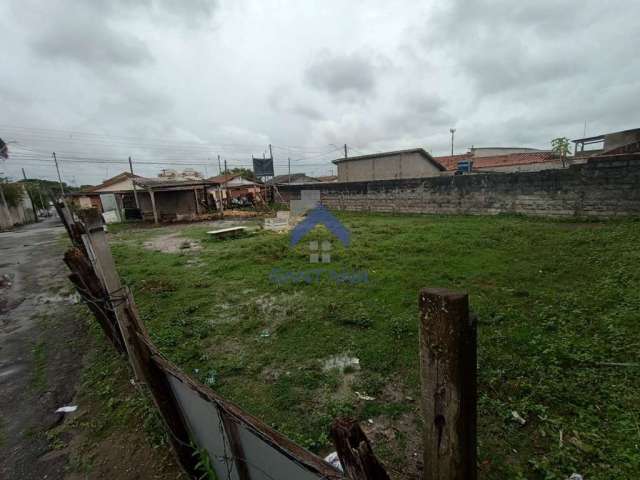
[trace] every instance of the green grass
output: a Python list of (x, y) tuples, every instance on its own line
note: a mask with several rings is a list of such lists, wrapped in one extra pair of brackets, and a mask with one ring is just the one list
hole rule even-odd
[[(640, 259), (640, 223), (632, 220), (580, 223), (514, 217), (416, 216), (341, 214), (352, 235), (348, 250), (333, 241), (332, 264), (310, 265), (306, 240), (291, 250), (288, 236), (266, 232), (235, 240), (217, 241), (207, 239), (206, 226), (191, 225), (181, 230), (184, 236), (201, 241), (205, 248), (196, 253), (167, 254), (144, 249), (141, 241), (170, 231), (164, 228), (117, 231), (112, 237), (114, 254), (124, 281), (132, 287), (140, 312), (159, 348), (185, 370), (311, 450), (324, 453), (330, 448), (327, 430), (333, 416), (344, 414), (391, 423), (414, 417), (419, 428), (418, 293), (423, 286), (468, 290), (472, 307), (479, 316), (479, 420), (479, 466), (481, 479), (565, 479), (575, 471), (592, 480), (637, 478), (640, 473), (640, 368), (603, 366), (603, 362), (639, 363)], [(270, 280), (271, 269), (304, 270), (322, 267), (349, 272), (368, 271), (368, 284), (339, 284), (324, 276), (319, 283), (277, 285)], [(398, 433), (393, 443), (374, 442), (374, 448), (391, 468), (401, 469), (414, 450), (415, 433), (409, 428)], [(353, 372), (324, 371), (322, 366), (327, 357), (345, 354), (360, 358), (360, 370)], [(331, 239), (327, 231), (318, 227), (307, 239)], [(511, 419), (514, 410), (527, 420), (523, 427)], [(358, 400), (355, 391), (377, 398), (373, 401)]]
[(39, 339), (33, 346), (31, 351), (33, 364), (33, 371), (31, 381), (31, 387), (39, 392), (45, 391), (47, 386), (46, 370), (47, 356), (47, 347), (45, 342)]

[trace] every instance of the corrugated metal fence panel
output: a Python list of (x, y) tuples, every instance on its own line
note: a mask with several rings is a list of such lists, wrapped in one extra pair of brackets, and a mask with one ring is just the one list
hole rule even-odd
[(239, 425), (238, 430), (244, 453), (247, 458), (247, 463), (251, 480), (266, 480), (279, 479), (286, 480), (292, 479), (301, 480), (317, 480), (325, 477), (305, 469), (300, 465), (266, 443), (247, 428)]
[[(217, 405), (204, 399), (196, 392), (171, 374), (166, 372), (167, 377), (176, 398), (186, 418), (193, 436), (199, 447), (207, 450), (219, 480), (240, 480), (236, 466), (232, 456), (232, 452)], [(240, 460), (245, 462), (251, 480), (316, 480), (326, 478), (320, 474), (309, 470), (289, 456), (265, 441), (255, 432), (240, 421), (236, 421), (238, 437), (245, 458)]]
[(214, 470), (220, 480), (240, 480), (232, 460), (224, 461), (225, 457), (231, 457), (229, 444), (223, 432), (222, 422), (216, 404), (208, 402), (173, 376), (167, 373), (166, 375), (176, 398), (188, 423), (191, 432), (199, 448), (205, 448), (209, 454)]

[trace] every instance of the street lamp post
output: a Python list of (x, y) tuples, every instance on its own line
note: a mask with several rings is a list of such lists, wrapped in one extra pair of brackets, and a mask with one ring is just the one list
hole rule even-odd
[(453, 157), (454, 153), (454, 135), (456, 131), (455, 127), (450, 129), (451, 137), (451, 154)]

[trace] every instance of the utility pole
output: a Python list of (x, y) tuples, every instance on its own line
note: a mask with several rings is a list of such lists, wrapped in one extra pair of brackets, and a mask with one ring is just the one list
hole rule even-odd
[(49, 217), (48, 216), (49, 205), (47, 204), (45, 204), (45, 202), (43, 198), (41, 189), (39, 186), (38, 190), (38, 194), (40, 201), (40, 202), (43, 206), (43, 208), (45, 211), (45, 216)]
[(32, 208), (34, 215), (34, 219), (36, 223), (38, 222), (38, 218), (37, 211), (32, 195), (29, 189), (26, 184), (27, 178), (24, 168), (22, 168), (23, 177), (25, 181), (25, 187), (32, 206)]
[(270, 145), (269, 143), (269, 148), (270, 156), (271, 160), (273, 160), (272, 147), (271, 143)]
[(219, 174), (220, 175), (222, 174), (221, 165), (221, 161), (219, 153), (217, 156), (218, 160)]
[(288, 183), (291, 183), (291, 160), (289, 156), (288, 159)]
[(59, 166), (57, 160), (56, 154), (54, 151), (52, 154), (53, 156), (56, 168), (59, 181), (59, 183), (63, 200), (64, 202), (64, 196), (65, 194), (63, 184), (60, 173)]
[(224, 174), (227, 175), (228, 173), (227, 165), (227, 161), (225, 158), (224, 163)]
[(135, 176), (133, 170), (131, 157), (129, 155), (128, 159), (130, 168), (130, 172), (132, 176), (131, 181), (132, 181), (134, 197), (135, 199), (136, 208), (139, 210), (140, 209), (138, 197), (136, 184), (134, 178)]
[(346, 142), (344, 145), (344, 158), (348, 158), (348, 150)]
[(455, 127), (450, 129), (451, 135), (451, 154), (453, 157), (454, 153), (454, 135), (456, 131)]

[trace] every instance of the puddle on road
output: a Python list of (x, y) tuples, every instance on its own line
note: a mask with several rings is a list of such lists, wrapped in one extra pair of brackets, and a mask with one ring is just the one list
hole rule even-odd
[(20, 365), (16, 365), (18, 366), (13, 366), (3, 370), (0, 370), (0, 378), (6, 377), (19, 372), (24, 368)]

